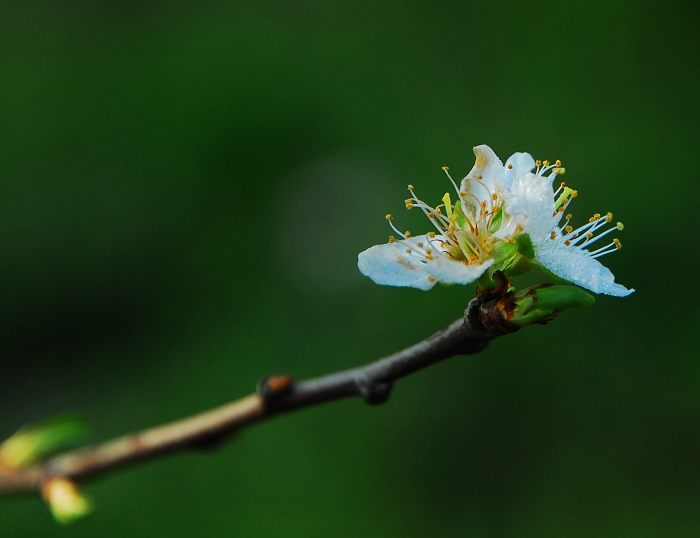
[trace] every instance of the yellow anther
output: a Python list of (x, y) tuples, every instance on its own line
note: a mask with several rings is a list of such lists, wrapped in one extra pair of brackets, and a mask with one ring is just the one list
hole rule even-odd
[(515, 231), (515, 235), (516, 235), (520, 234), (523, 230), (522, 224), (521, 226), (519, 223), (516, 227)]
[(428, 278), (429, 282), (431, 282), (431, 283), (436, 281), (436, 279), (434, 277), (430, 276)]
[(411, 254), (412, 252), (413, 251), (409, 248), (407, 248), (406, 251), (407, 254)]
[(572, 214), (568, 214), (564, 217), (568, 220), (570, 220), (572, 218)]
[(537, 167), (540, 167), (542, 164), (543, 163), (539, 160), (535, 160), (537, 161), (535, 163)]
[(570, 246), (571, 245), (571, 241), (569, 240), (567, 240), (563, 243), (567, 246)]
[(569, 225), (565, 227), (565, 231), (568, 233), (571, 233), (573, 231), (573, 227)]
[(395, 242), (395, 237), (393, 236), (389, 236), (389, 243), (391, 243)]
[(565, 189), (566, 188), (566, 184), (565, 182), (561, 182), (561, 185), (560, 185), (562, 189)]
[(439, 207), (435, 209), (435, 213), (439, 215), (440, 214), (442, 213), (440, 208)]
[(435, 232), (430, 232), (426, 235), (428, 235), (428, 237), (432, 239), (435, 238)]
[(547, 167), (551, 164), (550, 163), (548, 160), (544, 160), (546, 161), (543, 161), (544, 166)]
[(565, 173), (566, 169), (563, 167), (556, 167), (558, 168), (554, 168), (553, 171), (560, 175), (566, 174)]
[(509, 164), (508, 167), (508, 169), (513, 169), (513, 165), (511, 164)]
[(482, 175), (481, 174), (477, 174), (477, 179), (480, 180), (482, 179)]
[(428, 254), (427, 253), (426, 258), (427, 260), (432, 261), (434, 259), (432, 255)]
[(409, 199), (405, 200), (406, 209), (412, 209), (413, 205), (413, 200)]
[[(431, 255), (432, 254), (432, 250), (430, 249), (426, 249), (426, 253), (427, 255)], [(418, 245), (422, 247), (422, 244), (420, 244)]]
[(417, 245), (419, 248), (423, 248), (424, 244), (423, 246), (423, 243), (419, 243), (421, 242), (417, 243)]
[(594, 217), (595, 220), (599, 220), (601, 217), (602, 216), (598, 213), (596, 213), (595, 212)]
[(556, 160), (555, 164), (557, 167), (561, 167), (562, 164), (560, 160)]
[(550, 235), (550, 239), (552, 240), (556, 239), (556, 232), (554, 231), (552, 231)]
[(448, 166), (444, 166), (441, 168), (445, 171), (448, 171), (449, 169), (449, 167)]
[(616, 226), (619, 231), (621, 231), (625, 228), (624, 227), (623, 223), (619, 222), (617, 222)]
[(392, 220), (393, 218), (391, 214), (388, 214), (385, 216), (386, 220)]
[(427, 215), (429, 219), (430, 219), (434, 218), (434, 214), (431, 212), (430, 211)]
[(589, 223), (593, 223), (595, 221), (595, 217), (591, 217), (590, 219), (589, 217)]
[(415, 190), (414, 189), (413, 185), (409, 184), (407, 187), (409, 191)]
[(410, 238), (411, 236), (411, 235), (410, 231), (407, 230), (404, 235), (405, 235), (406, 238)]
[(620, 243), (619, 239), (615, 238), (613, 241), (615, 245), (615, 246), (618, 250), (621, 249), (621, 241)]
[(573, 197), (577, 197), (578, 193), (576, 190), (574, 190), (571, 192), (571, 196)]
[(461, 195), (459, 196), (463, 198), (467, 196), (467, 193), (464, 191), (462, 191), (458, 194)]
[(564, 212), (565, 208), (565, 206), (563, 205), (561, 206), (557, 209), (557, 212), (562, 213)]
[(587, 233), (585, 237), (588, 239), (592, 238), (593, 236), (594, 235), (590, 232), (588, 233)]
[(606, 215), (605, 219), (608, 223), (612, 221), (613, 217), (613, 214), (610, 212), (609, 211)]
[(499, 200), (498, 199), (498, 195), (495, 193), (493, 194), (492, 195), (492, 199), (495, 201)]

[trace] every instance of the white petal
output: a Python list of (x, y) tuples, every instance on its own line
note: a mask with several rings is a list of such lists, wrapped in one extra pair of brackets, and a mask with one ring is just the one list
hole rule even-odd
[(590, 257), (588, 253), (579, 249), (563, 246), (554, 242), (548, 241), (535, 247), (535, 256), (538, 262), (557, 276), (594, 292), (620, 297), (627, 296), (636, 290), (628, 289), (614, 281), (614, 276), (611, 271), (595, 259)]
[(518, 178), (533, 170), (536, 164), (534, 158), (529, 153), (517, 152), (510, 157), (508, 159), (505, 164), (505, 188), (510, 189), (514, 179)]
[(493, 259), (487, 260), (483, 263), (479, 265), (467, 265), (461, 262), (453, 260), (444, 255), (439, 255), (425, 265), (425, 271), (439, 281), (444, 283), (455, 284), (469, 284), (477, 279), (494, 263)]
[(554, 216), (554, 192), (552, 188), (552, 182), (555, 175), (545, 176), (529, 173), (515, 178), (510, 190), (504, 196), (504, 208), (506, 213), (522, 226), (525, 232), (529, 233), (534, 243), (539, 243), (544, 241), (561, 218), (560, 213)]
[(418, 260), (411, 261), (394, 242), (388, 244), (376, 245), (358, 254), (358, 267), (361, 273), (373, 280), (376, 284), (406, 287), (412, 287), (424, 290), (429, 290), (435, 285), (435, 281), (430, 280), (431, 275), (424, 270), (425, 265)]
[[(479, 200), (490, 200), (492, 194), (497, 192), (499, 193), (505, 190), (504, 168), (500, 160), (489, 146), (485, 145), (481, 145), (473, 148), (476, 159), (475, 164), (467, 176), (462, 180), (460, 190), (471, 193)], [(474, 204), (474, 200), (471, 196), (467, 196), (465, 202), (471, 209), (473, 213), (478, 213), (479, 208)], [(481, 179), (476, 178), (480, 175)]]

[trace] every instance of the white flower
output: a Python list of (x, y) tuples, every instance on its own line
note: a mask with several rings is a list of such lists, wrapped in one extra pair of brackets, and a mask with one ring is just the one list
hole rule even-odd
[[(460, 190), (444, 168), (455, 189), (457, 200), (454, 204), (449, 193), (442, 198), (443, 203), (433, 208), (416, 197), (413, 186), (409, 185), (411, 197), (405, 201), (408, 209), (421, 208), (437, 231), (412, 238), (410, 232), (402, 233), (393, 225), (391, 215), (387, 215), (390, 225), (402, 239), (396, 240), (392, 235), (388, 244), (374, 246), (358, 255), (358, 266), (361, 272), (379, 284), (414, 287), (425, 290), (432, 288), (436, 282), (459, 284), (468, 284), (479, 278), (494, 262), (494, 246), (500, 239), (507, 238), (511, 240), (520, 230), (503, 211), (503, 197), (512, 178), (505, 173), (505, 168), (488, 146), (475, 147), (476, 162), (471, 172), (463, 179)], [(520, 167), (517, 153), (514, 162)]]
[(618, 296), (628, 295), (634, 291), (614, 282), (614, 275), (596, 259), (620, 248), (622, 244), (616, 239), (604, 247), (591, 251), (586, 247), (615, 230), (622, 230), (621, 222), (600, 232), (612, 219), (612, 214), (594, 216), (584, 225), (575, 230), (569, 224), (571, 214), (566, 215), (566, 221), (560, 226), (561, 217), (577, 192), (562, 183), (555, 193), (552, 186), (553, 180), (564, 171), (559, 160), (554, 164), (537, 162), (528, 153), (515, 153), (503, 164), (488, 146), (483, 145), (474, 148), (476, 159), (474, 167), (462, 181), (459, 189), (444, 168), (456, 191), (457, 201), (453, 204), (448, 193), (442, 198), (443, 203), (433, 208), (415, 196), (413, 187), (409, 185), (411, 196), (406, 202), (407, 209), (418, 207), (424, 212), (437, 231), (413, 238), (409, 232), (402, 234), (393, 224), (391, 215), (387, 215), (390, 224), (401, 240), (391, 237), (388, 244), (374, 246), (358, 255), (358, 266), (361, 272), (379, 284), (414, 287), (425, 290), (432, 288), (436, 282), (467, 284), (476, 280), (493, 264), (507, 270), (510, 265), (500, 258), (506, 250), (497, 248), (499, 244), (514, 244), (520, 234), (527, 233), (532, 241), (535, 262), (557, 276), (595, 292)]
[(593, 243), (615, 231), (624, 229), (621, 223), (605, 227), (612, 222), (612, 213), (603, 216), (596, 214), (585, 224), (576, 229), (569, 225), (572, 215), (567, 213), (563, 225), (561, 220), (569, 204), (578, 193), (562, 183), (555, 192), (552, 185), (557, 175), (564, 171), (559, 160), (554, 164), (536, 161), (528, 154), (519, 154), (521, 168), (527, 169), (526, 173), (517, 172), (505, 196), (505, 212), (516, 225), (529, 235), (534, 247), (535, 261), (556, 276), (594, 292), (622, 297), (631, 294), (634, 290), (615, 283), (613, 273), (596, 259), (620, 249), (622, 245), (617, 238), (605, 246), (589, 250)]

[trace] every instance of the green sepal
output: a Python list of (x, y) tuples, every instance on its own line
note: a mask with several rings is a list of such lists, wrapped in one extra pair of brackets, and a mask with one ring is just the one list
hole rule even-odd
[(464, 212), (462, 208), (461, 199), (454, 204), (455, 209), (455, 213), (457, 216), (457, 224), (462, 228), (466, 230), (469, 226)]
[(526, 233), (520, 233), (515, 239), (516, 244), (518, 248), (518, 252), (524, 257), (530, 260), (534, 260), (535, 256), (534, 249), (530, 236)]
[(502, 224), (503, 218), (503, 210), (501, 205), (496, 212), (492, 215), (491, 221), (488, 228), (489, 233), (496, 233), (500, 228)]
[(530, 258), (521, 254), (521, 245), (517, 242), (497, 241), (492, 248), (492, 252), (495, 262), (477, 281), (479, 289), (483, 291), (499, 287), (499, 282), (493, 279), (493, 274), (497, 271), (502, 271), (507, 278), (521, 275), (531, 270), (533, 266)]

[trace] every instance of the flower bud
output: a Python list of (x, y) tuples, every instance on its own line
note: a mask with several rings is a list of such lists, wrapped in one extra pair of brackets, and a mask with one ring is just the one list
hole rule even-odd
[(566, 285), (545, 285), (540, 284), (515, 292), (513, 296), (514, 306), (511, 311), (506, 313), (509, 322), (521, 328), (535, 323), (544, 324), (553, 319), (560, 312), (570, 308), (588, 306), (592, 305), (595, 301), (594, 297), (579, 287)]

